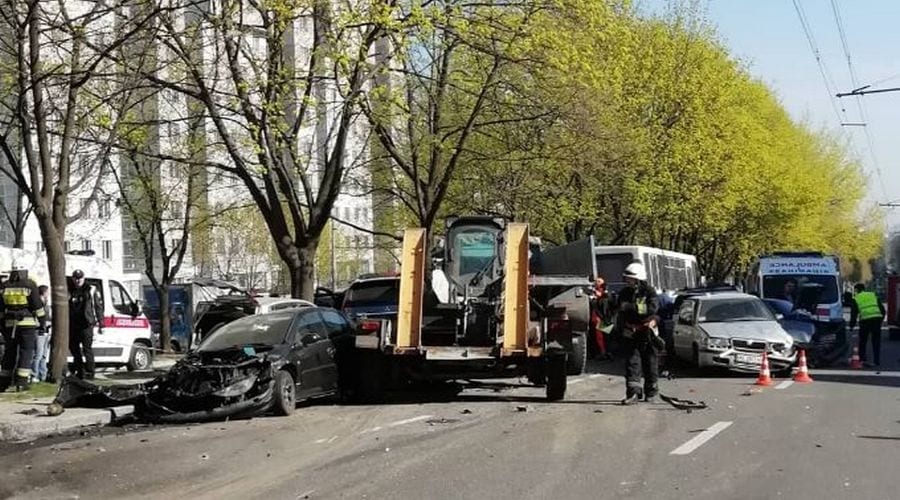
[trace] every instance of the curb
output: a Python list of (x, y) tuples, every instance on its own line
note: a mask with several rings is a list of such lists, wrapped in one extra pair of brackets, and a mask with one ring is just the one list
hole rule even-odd
[(52, 418), (42, 413), (38, 415), (27, 415), (15, 414), (12, 419), (0, 422), (0, 442), (24, 442), (31, 441), (41, 438), (65, 433), (86, 427), (105, 426), (133, 413), (134, 408), (130, 406), (119, 406), (119, 407), (99, 409), (69, 408), (61, 415)]

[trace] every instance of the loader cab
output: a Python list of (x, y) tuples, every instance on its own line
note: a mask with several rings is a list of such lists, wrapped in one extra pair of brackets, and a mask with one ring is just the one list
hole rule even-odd
[(456, 296), (466, 296), (471, 297), (484, 296), (496, 284), (500, 282), (502, 275), (503, 235), (507, 222), (502, 219), (486, 217), (452, 217), (447, 220), (446, 236), (444, 240), (443, 270)]

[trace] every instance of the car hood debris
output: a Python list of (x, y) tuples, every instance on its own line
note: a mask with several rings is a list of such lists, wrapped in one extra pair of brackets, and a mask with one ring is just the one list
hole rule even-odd
[(252, 417), (267, 411), (273, 403), (274, 374), (282, 363), (279, 357), (270, 356), (266, 353), (252, 354), (241, 348), (214, 352), (193, 352), (178, 362), (166, 373), (148, 382), (140, 384), (103, 386), (72, 377), (65, 379), (48, 414), (58, 414), (66, 407), (108, 407), (122, 405), (134, 405), (137, 420), (154, 423), (175, 423)]

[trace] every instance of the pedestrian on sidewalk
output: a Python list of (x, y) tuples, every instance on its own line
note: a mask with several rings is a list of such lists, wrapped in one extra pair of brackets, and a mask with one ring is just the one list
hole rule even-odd
[(37, 330), (37, 339), (34, 360), (32, 367), (32, 371), (33, 381), (37, 381), (42, 382), (46, 380), (48, 373), (48, 361), (50, 348), (52, 324), (50, 307), (49, 306), (49, 287), (45, 285), (38, 286), (38, 292), (43, 302), (46, 320), (46, 328)]
[(627, 357), (625, 373), (626, 381), (626, 396), (621, 404), (630, 405), (643, 399), (649, 402), (658, 402), (658, 352), (666, 346), (659, 336), (657, 311), (659, 307), (657, 293), (647, 282), (646, 268), (639, 262), (634, 262), (627, 267), (624, 274), (626, 285), (619, 294), (618, 311), (622, 318), (623, 327), (622, 331), (624, 351)]
[(95, 367), (92, 343), (95, 327), (99, 328), (98, 333), (102, 334), (103, 300), (94, 286), (86, 283), (83, 271), (75, 270), (72, 275), (69, 303), (70, 334), (69, 339), (69, 349), (73, 358), (72, 371), (77, 378), (90, 380), (94, 378)]
[(851, 304), (850, 330), (855, 328), (859, 319), (858, 346), (860, 360), (868, 367), (873, 365), (865, 362), (867, 358), (867, 345), (870, 337), (872, 341), (874, 366), (879, 366), (881, 350), (881, 329), (886, 312), (883, 304), (874, 292), (867, 291), (864, 284), (858, 283), (855, 287), (856, 294)]

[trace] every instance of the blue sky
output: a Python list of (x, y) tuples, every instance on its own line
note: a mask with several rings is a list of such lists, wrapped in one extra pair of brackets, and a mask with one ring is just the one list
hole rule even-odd
[[(869, 177), (869, 203), (900, 201), (900, 92), (871, 95), (862, 98), (868, 118), (866, 122), (872, 145), (862, 127), (841, 127), (840, 121), (863, 122), (856, 98), (831, 99), (800, 22), (793, 0), (709, 0), (703, 2), (708, 20), (715, 26), (722, 41), (735, 57), (744, 62), (748, 70), (771, 88), (795, 119), (805, 121), (814, 127), (849, 135), (855, 156), (860, 159)], [(859, 85), (874, 84), (873, 88), (900, 87), (900, 0), (836, 0), (852, 62)], [(845, 92), (854, 89), (830, 0), (798, 0), (831, 80), (837, 91)], [(661, 0), (638, 0), (638, 4), (647, 9), (656, 9), (668, 2)], [(900, 225), (900, 208), (887, 212), (889, 222), (896, 228)], [(879, 179), (876, 166), (882, 171)], [(832, 102), (839, 108), (836, 114)]]

